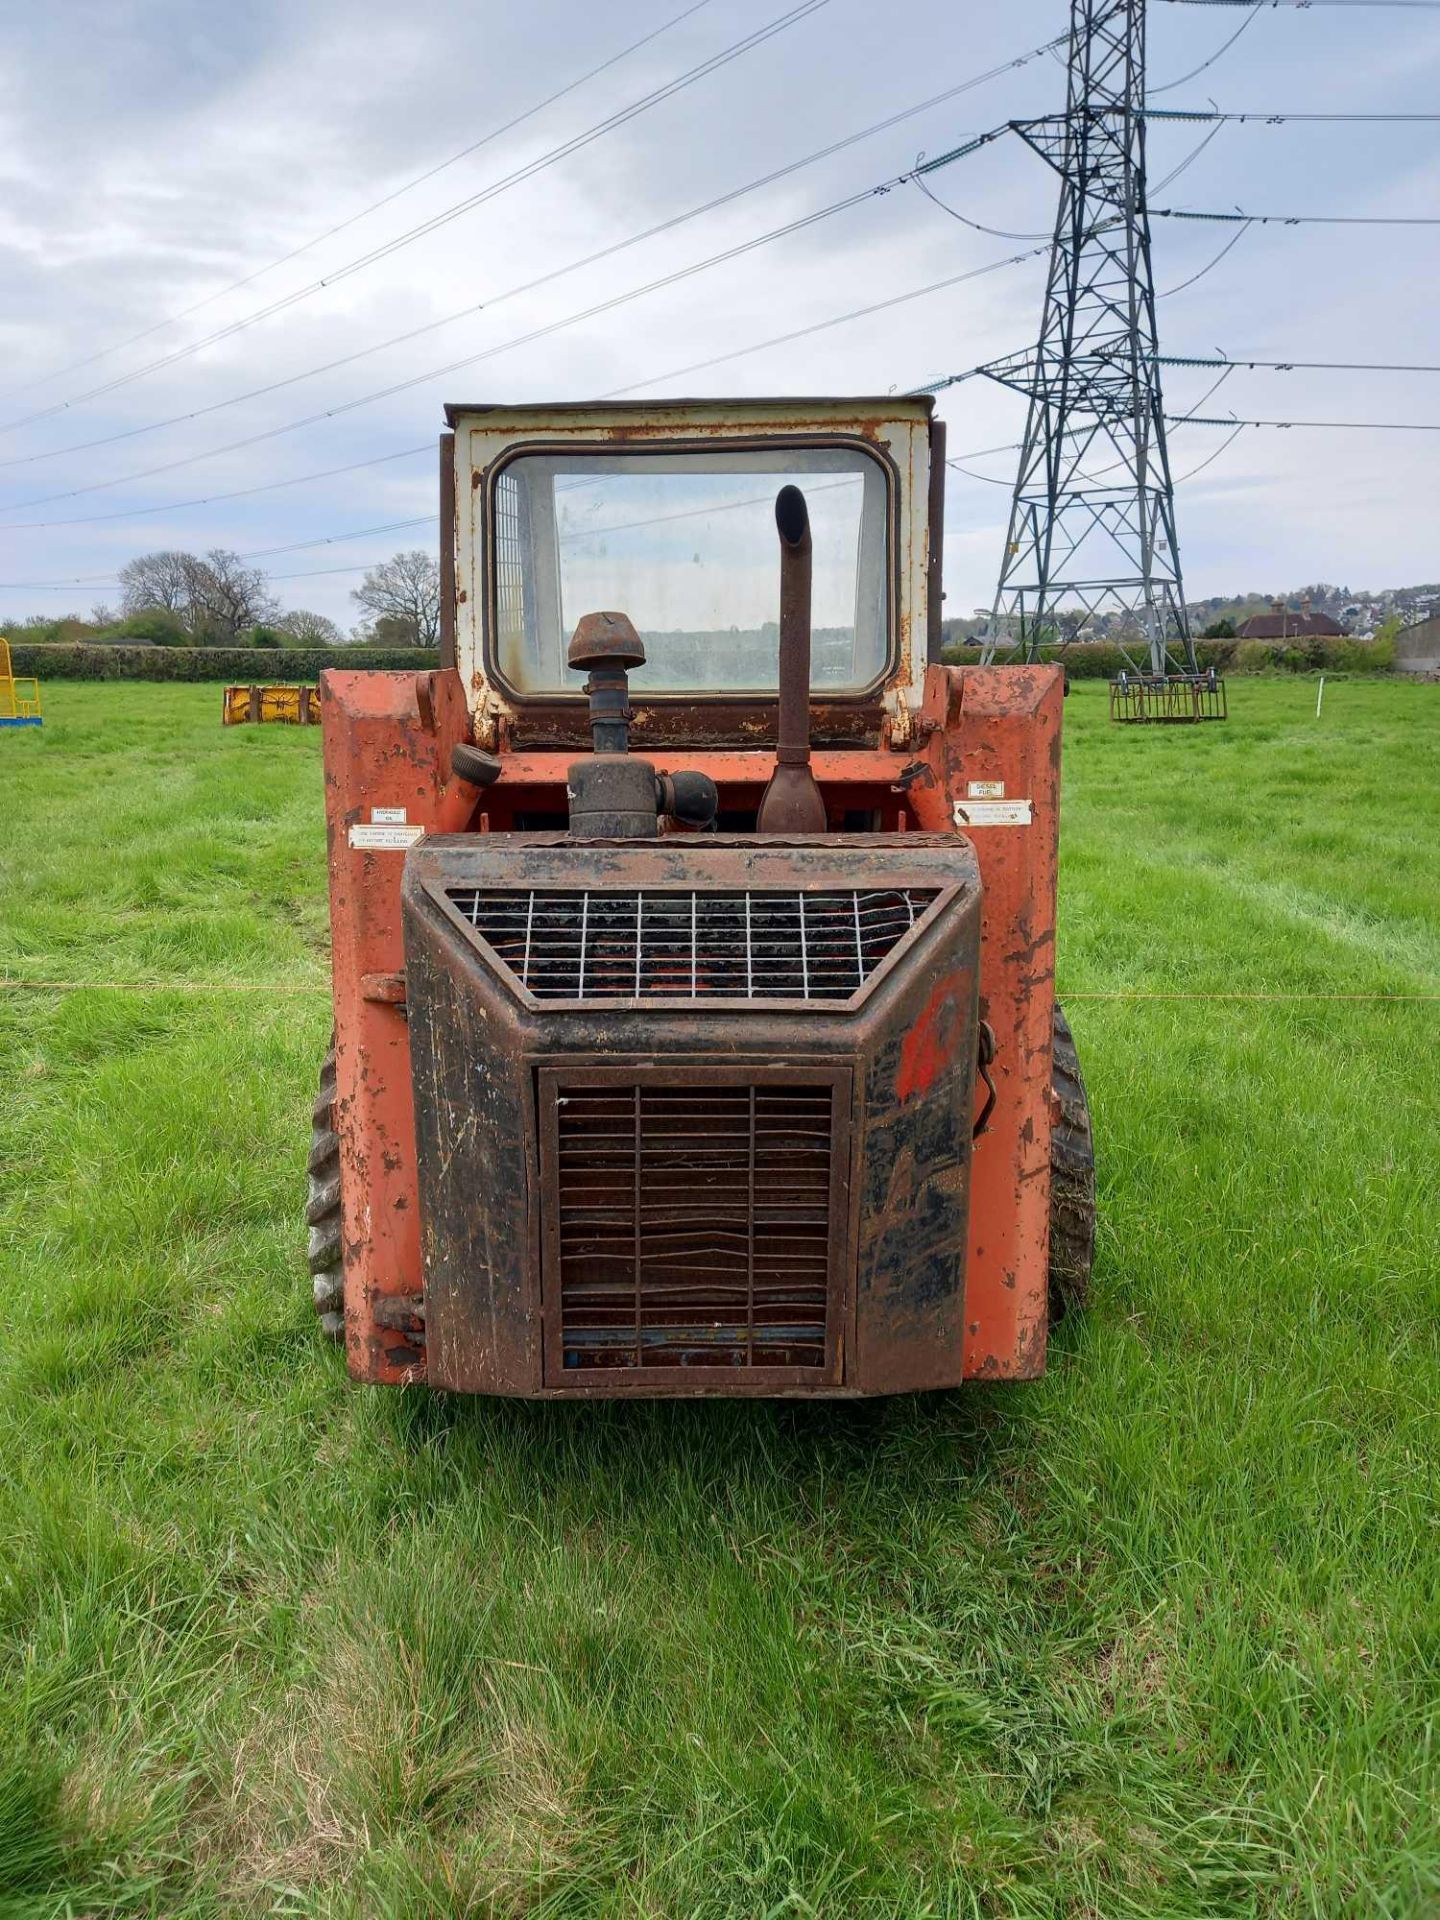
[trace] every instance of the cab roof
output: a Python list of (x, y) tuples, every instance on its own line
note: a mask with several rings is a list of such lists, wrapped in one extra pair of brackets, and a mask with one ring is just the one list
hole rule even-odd
[(492, 414), (523, 418), (550, 419), (604, 414), (653, 418), (661, 415), (724, 411), (786, 415), (831, 410), (848, 418), (860, 415), (882, 419), (929, 419), (934, 411), (934, 396), (924, 394), (876, 396), (702, 396), (640, 400), (586, 400), (551, 402), (499, 402), (445, 403), (445, 421), (453, 428), (461, 417)]

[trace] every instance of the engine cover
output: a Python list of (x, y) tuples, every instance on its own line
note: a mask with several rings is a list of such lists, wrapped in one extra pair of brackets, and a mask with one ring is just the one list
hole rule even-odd
[(430, 1383), (455, 1390), (528, 1395), (862, 1394), (959, 1384), (962, 1374), (966, 1245), (976, 1052), (981, 888), (974, 848), (959, 835), (677, 836), (619, 843), (517, 833), (424, 839), (405, 856), (403, 903)]

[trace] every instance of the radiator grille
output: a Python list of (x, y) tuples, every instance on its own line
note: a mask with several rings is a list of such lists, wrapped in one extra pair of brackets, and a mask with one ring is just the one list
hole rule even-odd
[(863, 891), (488, 891), (449, 889), (448, 898), (521, 985), (538, 998), (581, 1001), (670, 997), (844, 1002), (857, 993), (938, 896), (938, 888), (899, 888)]
[(824, 1367), (832, 1235), (830, 1218), (834, 1119), (832, 1085), (761, 1084), (684, 1086), (610, 1084), (555, 1087), (553, 1143), (559, 1334), (563, 1369), (686, 1367)]

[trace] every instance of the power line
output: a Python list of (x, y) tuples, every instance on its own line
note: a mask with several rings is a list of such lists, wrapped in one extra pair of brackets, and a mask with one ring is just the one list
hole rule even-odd
[(37, 463), (93, 449), (194, 421), (353, 364), (394, 347), (408, 344), (461, 320), (524, 295), (691, 222), (845, 150), (1042, 56), (1048, 49), (1049, 42), (961, 82), (761, 176), (650, 227), (472, 305), (325, 363), (188, 411), (81, 442), (0, 461), (0, 469)]
[(10, 504), (2, 513), (69, 499), (188, 467), (219, 455), (242, 450), (362, 408), (602, 314), (814, 224), (892, 189), (904, 176), (872, 187), (726, 250), (509, 340), (321, 411), (198, 453), (102, 481)]
[(346, 474), (400, 459), (436, 454), (436, 442), (432, 439), (424, 444), (314, 472), (234, 490), (141, 508), (129, 508), (107, 513), (33, 522), (8, 523), (4, 531), (51, 529), (130, 519), (212, 505)]
[(608, 391), (599, 397), (603, 399), (616, 398), (662, 382), (706, 370), (729, 361), (816, 334), (842, 324), (880, 312), (1034, 258), (1047, 250), (1048, 245), (953, 275), (906, 292), (763, 341), (757, 342)]
[(161, 357), (88, 391), (2, 425), (0, 431), (11, 431), (107, 393), (174, 364), (303, 301), (324, 288), (336, 285), (561, 161), (729, 63), (829, 4), (831, 0), (802, 0), (799, 5), (692, 68), (525, 165), (312, 282)]
[(1008, 478), (998, 478), (977, 472), (955, 459), (946, 459), (947, 466), (973, 480), (1010, 489), (1014, 482)]
[(1147, 108), (1141, 110), (1146, 119), (1196, 123), (1222, 122), (1278, 125), (1290, 122), (1315, 123), (1428, 123), (1440, 121), (1440, 113), (1385, 112), (1379, 113), (1284, 111), (1226, 111), (1191, 109)]
[(1301, 370), (1380, 371), (1403, 373), (1440, 373), (1440, 364), (1404, 363), (1317, 362), (1297, 360), (1284, 361), (1257, 359), (1246, 356), (1203, 357), (1160, 354), (1159, 359), (1163, 365), (1192, 368), (1235, 368), (1289, 371)]
[[(54, 582), (40, 582), (0, 583), (0, 591), (68, 591), (75, 586), (102, 586), (119, 584), (119, 576), (94, 576)], [(271, 579), (281, 581), (366, 572), (380, 563), (373, 561), (342, 566), (271, 575)]]
[(1208, 59), (1178, 78), (1160, 86), (1146, 89), (1146, 99), (1153, 98), (1185, 84), (1210, 68), (1228, 51), (1251, 26), (1267, 0), (1238, 0), (1238, 4), (1248, 5), (1250, 9), (1245, 20), (1241, 24)]
[(303, 255), (477, 152), (616, 65), (710, 4), (712, 0), (695, 0), (693, 4), (572, 81), (457, 152), (291, 250), (185, 308), (120, 341), (9, 390), (13, 393), (25, 392), (93, 364), (174, 325)]
[(1156, 184), (1155, 191), (1162, 191), (1184, 172), (1199, 158), (1221, 131), (1220, 127), (1216, 126), (1203, 136), (1194, 148)]
[(66, 500), (180, 469), (226, 453), (242, 450), (339, 416), (396, 395), (609, 312), (810, 227), (872, 199), (886, 195), (912, 177), (908, 171), (858, 191), (743, 242), (551, 322), (443, 365), (321, 411), (201, 452), (83, 486), (12, 503), (0, 510), (6, 513)]
[(1223, 455), (1240, 435), (1247, 423), (1239, 422), (1232, 433), (1209, 455), (1173, 482), (1177, 486), (1185, 483), (1194, 478)]
[(1210, 273), (1244, 238), (1249, 225), (1242, 227), (1227, 241), (1207, 264), (1184, 280), (1175, 285), (1157, 292), (1157, 301), (1169, 298), (1193, 286)]
[[(1342, 7), (1357, 11), (1377, 11), (1385, 7), (1396, 7), (1430, 11), (1440, 6), (1440, 0), (1259, 0), (1259, 4), (1274, 11), (1282, 6), (1304, 11), (1315, 6)], [(1217, 7), (1235, 7), (1255, 4), (1255, 0), (1169, 0), (1173, 4), (1184, 4)]]
[(1366, 226), (1440, 226), (1440, 216), (1393, 216), (1359, 215), (1354, 216), (1254, 214), (1241, 212), (1170, 209), (1152, 209), (1152, 217), (1217, 223), (1298, 226), (1316, 224)]
[(941, 211), (975, 231), (994, 237), (1015, 240), (1049, 241), (1049, 233), (1030, 231), (1016, 231), (999, 229), (981, 222), (961, 213), (939, 198), (917, 171), (912, 184)]
[[(438, 515), (433, 511), (425, 515), (336, 534), (329, 534), (270, 548), (240, 552), (233, 557), (246, 561), (278, 556), (326, 545), (342, 544), (347, 541), (407, 530), (436, 523)], [(65, 587), (115, 584), (121, 576), (108, 574), (73, 576), (57, 581), (0, 581), (0, 591), (40, 590)], [(281, 575), (277, 578), (300, 577)]]
[(410, 518), (342, 533), (319, 536), (285, 545), (243, 553), (239, 557), (243, 559), (274, 557), (315, 547), (343, 543), (350, 540), (409, 530), (438, 523), (438, 513), (431, 512)]
[(1204, 426), (1291, 429), (1328, 429), (1378, 431), (1440, 432), (1440, 423), (1382, 421), (1237, 419), (1233, 416), (1206, 417), (1188, 414), (1187, 421)]
[[(1015, 442), (987, 448), (967, 450), (947, 459), (947, 465), (954, 465), (960, 461), (1020, 450), (1021, 443)], [(924, 392), (930, 389), (912, 389), (911, 392)]]

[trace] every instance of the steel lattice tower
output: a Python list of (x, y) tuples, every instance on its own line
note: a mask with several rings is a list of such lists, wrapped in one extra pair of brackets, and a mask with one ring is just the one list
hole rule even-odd
[(983, 640), (985, 657), (1037, 658), (1041, 642), (1066, 642), (1101, 615), (1138, 675), (1168, 677), (1198, 673), (1184, 602), (1161, 390), (1145, 177), (1145, 0), (1072, 0), (1065, 113), (1010, 125), (1060, 176), (1060, 192), (1037, 349), (990, 363), (978, 371), (1028, 396), (1029, 410), (993, 611)]

